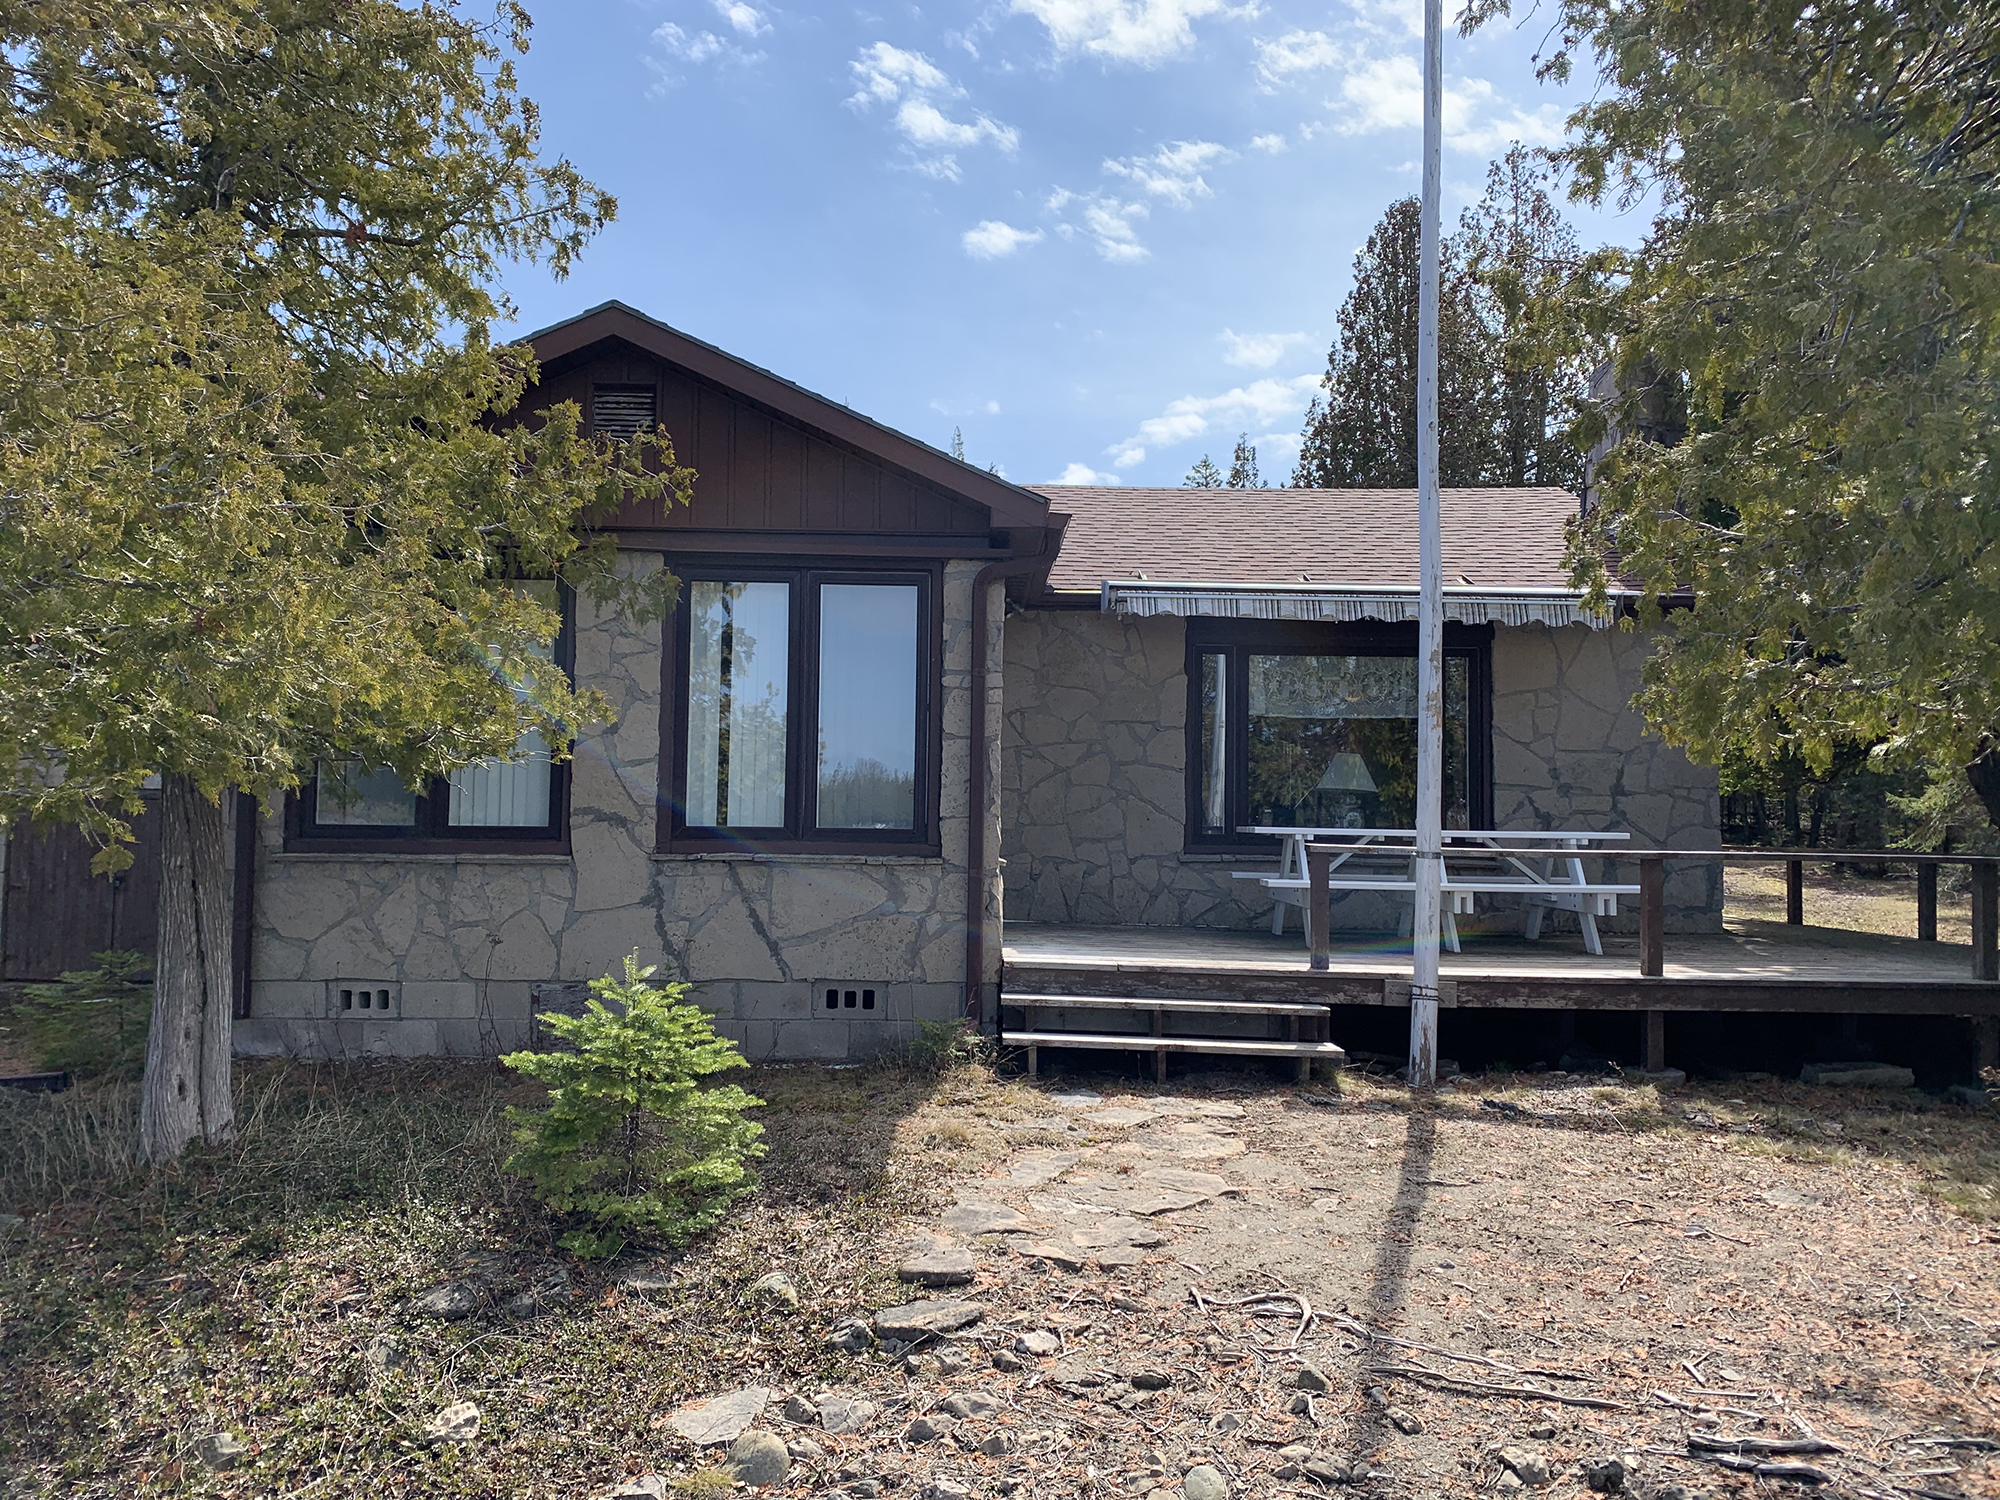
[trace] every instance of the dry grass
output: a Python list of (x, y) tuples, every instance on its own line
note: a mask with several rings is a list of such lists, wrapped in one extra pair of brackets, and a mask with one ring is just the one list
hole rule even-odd
[[(1916, 934), (1916, 883), (1908, 867), (1894, 867), (1898, 872), (1881, 879), (1838, 872), (1830, 866), (1807, 863), (1804, 872), (1803, 913), (1806, 925), (1914, 938)], [(1725, 911), (1728, 916), (1783, 922), (1786, 913), (1784, 865), (1778, 864), (1725, 867)], [(1938, 897), (1938, 938), (1946, 942), (1970, 943), (1970, 903), (1962, 882), (1955, 888), (1947, 866)]]

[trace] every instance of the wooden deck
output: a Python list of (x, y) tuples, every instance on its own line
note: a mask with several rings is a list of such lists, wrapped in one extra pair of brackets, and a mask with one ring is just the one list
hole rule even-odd
[[(1641, 977), (1637, 937), (1605, 936), (1603, 957), (1588, 956), (1576, 934), (1553, 934), (1531, 944), (1518, 937), (1466, 936), (1463, 953), (1442, 955), (1443, 1005), (1466, 1008), (2000, 1016), (2000, 982), (1973, 980), (1971, 946), (1752, 920), (1732, 919), (1722, 934), (1667, 936), (1663, 975)], [(1313, 973), (1300, 938), (1243, 930), (1139, 927), (1075, 927), (1008, 923), (1004, 940), (1004, 989), (1019, 993), (1152, 995), (1248, 1001), (1314, 1000), (1335, 1004), (1407, 1004), (1408, 939), (1337, 935), (1330, 971)]]

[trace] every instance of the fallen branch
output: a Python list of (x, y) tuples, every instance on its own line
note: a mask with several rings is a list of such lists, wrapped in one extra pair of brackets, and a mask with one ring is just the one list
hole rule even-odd
[(1844, 1452), (1839, 1446), (1818, 1438), (1778, 1439), (1751, 1437), (1726, 1438), (1692, 1435), (1687, 1438), (1688, 1448), (1710, 1453), (1726, 1453), (1764, 1455), (1834, 1454)]
[(1375, 1365), (1366, 1367), (1368, 1373), (1435, 1382), (1462, 1394), (1502, 1396), (1516, 1399), (1549, 1401), (1564, 1405), (1605, 1410), (1631, 1411), (1631, 1404), (1606, 1398), (1572, 1395), (1524, 1384), (1513, 1386), (1474, 1380), (1416, 1365)]
[(1518, 1367), (1484, 1356), (1459, 1353), (1448, 1349), (1379, 1332), (1356, 1320), (1339, 1314), (1321, 1314), (1322, 1319), (1336, 1324), (1373, 1341), (1424, 1352), (1456, 1361), (1474, 1364), (1515, 1375), (1532, 1375), (1565, 1380), (1587, 1381), (1591, 1378), (1583, 1373), (1544, 1367)]
[(1717, 1407), (1704, 1404), (1684, 1401), (1664, 1391), (1656, 1390), (1650, 1394), (1658, 1401), (1677, 1410), (1692, 1412), (1712, 1413), (1739, 1416), (1749, 1420), (1760, 1422), (1770, 1420), (1766, 1414), (1742, 1408), (1728, 1407)]
[(1760, 1478), (1775, 1479), (1795, 1479), (1817, 1484), (1832, 1483), (1833, 1476), (1811, 1464), (1774, 1462), (1722, 1453), (1691, 1451), (1690, 1457), (1717, 1464), (1735, 1471), (1750, 1473)]

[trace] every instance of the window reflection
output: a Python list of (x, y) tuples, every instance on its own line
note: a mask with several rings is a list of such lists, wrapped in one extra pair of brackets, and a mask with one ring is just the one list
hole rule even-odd
[(827, 584), (820, 588), (817, 826), (823, 829), (910, 829), (914, 826), (919, 596), (915, 585)]
[(775, 828), (784, 825), (790, 588), (782, 582), (735, 583), (696, 581), (689, 586), (691, 619), (686, 820), (695, 827)]

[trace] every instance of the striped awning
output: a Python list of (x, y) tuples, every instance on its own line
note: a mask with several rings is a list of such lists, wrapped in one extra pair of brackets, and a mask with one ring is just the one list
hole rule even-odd
[[(1139, 617), (1165, 615), (1344, 623), (1368, 620), (1396, 623), (1417, 621), (1418, 602), (1416, 589), (1346, 587), (1314, 584), (1256, 585), (1221, 583), (1176, 583), (1142, 580), (1105, 580), (1101, 587), (1101, 608), (1106, 612)], [(1615, 614), (1585, 610), (1579, 592), (1550, 590), (1514, 590), (1458, 585), (1444, 588), (1444, 618), (1465, 624), (1543, 625), (1557, 627), (1578, 624), (1600, 629), (1610, 627)]]

